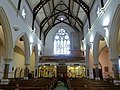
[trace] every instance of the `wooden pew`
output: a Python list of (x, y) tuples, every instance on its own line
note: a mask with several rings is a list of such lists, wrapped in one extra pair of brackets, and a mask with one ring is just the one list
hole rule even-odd
[(57, 82), (58, 81), (57, 78), (39, 78), (41, 79), (37, 79), (23, 80), (16, 80), (18, 81), (14, 80), (9, 83), (10, 84), (18, 84), (19, 85), (19, 89), (22, 90), (49, 90), (53, 89)]
[(100, 80), (96, 80), (82, 79), (71, 79), (73, 80), (68, 80), (67, 84), (68, 82), (68, 86), (69, 90), (120, 90), (120, 86), (117, 86), (110, 82), (108, 82)]
[(0, 90), (19, 90), (19, 85), (18, 84), (14, 85), (13, 83), (13, 85), (5, 84), (0, 84)]

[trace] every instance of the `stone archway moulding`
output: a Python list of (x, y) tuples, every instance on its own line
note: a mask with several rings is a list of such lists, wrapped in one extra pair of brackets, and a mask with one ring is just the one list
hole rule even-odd
[(23, 35), (24, 44), (25, 48), (24, 46), (25, 50), (25, 65), (29, 65), (30, 63), (30, 43), (26, 33)]
[(99, 44), (101, 39), (105, 39), (102, 35), (97, 32), (95, 35), (93, 45), (93, 54), (94, 64), (98, 64), (98, 60), (99, 54), (100, 50), (99, 52)]
[(9, 21), (7, 16), (3, 8), (1, 6), (0, 9), (0, 20), (3, 30), (4, 35), (5, 47), (5, 55), (4, 59), (8, 60), (6, 59), (12, 59), (12, 58), (13, 54), (12, 56), (13, 52), (12, 54), (13, 50), (13, 42), (11, 29)]
[[(25, 55), (25, 64), (29, 65), (30, 61), (30, 44), (27, 34), (24, 32), (23, 32), (20, 34), (19, 35), (16, 40), (17, 40), (22, 37), (23, 37), (24, 45), (24, 49), (26, 50), (23, 51)], [(15, 43), (14, 46), (15, 48)], [(15, 40), (15, 42), (16, 42), (16, 41)], [(22, 48), (22, 50), (23, 50), (23, 49)]]
[[(23, 36), (25, 35), (25, 32), (23, 32), (20, 34), (19, 35), (16, 39), (13, 46), (15, 47), (13, 48), (15, 48), (17, 40), (18, 40)], [(21, 48), (22, 52), (23, 50), (23, 52), (25, 56), (25, 51), (19, 46), (17, 47)]]
[(117, 7), (113, 18), (112, 21), (110, 29), (109, 33), (110, 31), (109, 40), (110, 52), (109, 55), (110, 53), (109, 58), (112, 59), (119, 57), (118, 56), (118, 51), (117, 44), (118, 38), (118, 34), (120, 26), (120, 3)]
[(36, 45), (34, 46), (35, 56), (35, 66), (37, 67), (39, 62), (38, 51), (38, 46)]

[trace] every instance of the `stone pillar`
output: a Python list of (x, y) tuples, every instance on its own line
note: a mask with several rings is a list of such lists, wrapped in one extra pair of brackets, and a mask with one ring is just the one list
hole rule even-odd
[(9, 68), (10, 62), (13, 60), (11, 59), (4, 59), (5, 63), (4, 70), (3, 79), (1, 80), (1, 84), (8, 84), (9, 83), (8, 76), (9, 72)]
[(85, 57), (86, 69), (86, 76), (87, 78), (91, 78), (90, 75), (90, 67), (89, 58), (89, 54), (90, 46), (87, 45), (86, 48), (85, 52), (84, 50)]
[(34, 78), (38, 78), (38, 71), (39, 69), (38, 68), (40, 67), (36, 66), (35, 67)]
[(29, 70), (28, 66), (30, 65), (28, 64), (25, 65), (24, 75), (24, 79), (28, 79)]
[(118, 60), (120, 59), (116, 58), (115, 59), (111, 59), (113, 66), (114, 78), (115, 80), (119, 80), (119, 65)]
[(114, 79), (114, 84), (119, 85), (120, 85), (119, 74), (119, 63), (118, 62), (119, 58), (114, 58), (116, 59), (111, 59), (113, 66), (114, 77), (115, 81)]
[(7, 79), (8, 78), (9, 68), (9, 64), (5, 64), (4, 72), (3, 79)]
[(89, 68), (89, 78), (91, 79), (95, 78), (93, 76), (93, 69), (90, 65)]
[(3, 59), (5, 60), (5, 64), (4, 71), (3, 79), (7, 79), (8, 77), (9, 72), (9, 68), (10, 62), (13, 60), (11, 59)]
[(100, 80), (99, 73), (99, 65), (98, 64), (94, 64), (93, 67), (94, 77), (96, 80)]
[(89, 78), (89, 66), (86, 66), (86, 78)]
[(115, 80), (119, 80), (119, 65), (117, 64), (113, 64), (113, 68), (114, 76)]

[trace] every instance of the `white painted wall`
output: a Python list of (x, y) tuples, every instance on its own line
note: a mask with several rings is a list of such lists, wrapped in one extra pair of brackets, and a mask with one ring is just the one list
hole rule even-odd
[[(120, 0), (108, 0), (108, 2), (105, 6), (105, 7), (101, 9), (101, 12), (99, 16), (97, 18), (95, 13), (95, 11), (94, 13), (96, 6), (92, 8), (91, 14), (91, 18), (92, 28), (91, 26), (90, 31), (89, 29), (87, 34), (86, 35), (87, 29), (86, 31), (88, 23), (85, 23), (84, 30), (85, 34), (84, 32), (85, 37), (84, 40), (84, 42), (87, 46), (87, 44), (90, 45), (90, 39), (92, 35), (93, 37), (93, 41), (94, 43), (94, 39), (97, 32), (98, 33), (105, 39), (107, 46), (107, 47), (111, 48), (109, 46), (109, 36), (110, 38), (109, 33), (111, 31), (109, 31), (111, 27), (111, 25), (116, 9), (118, 5), (119, 3), (120, 5)], [(113, 76), (112, 68), (112, 64), (109, 60), (109, 57), (111, 57), (107, 54), (109, 53), (105, 53), (103, 54), (107, 56), (103, 56), (105, 58), (102, 58), (102, 56), (99, 58), (101, 58), (101, 61), (100, 61), (103, 65), (104, 68), (105, 64), (109, 67), (109, 71), (112, 75)], [(110, 21), (109, 22), (107, 26), (108, 30), (108, 35), (106, 35), (106, 31), (103, 26), (104, 26), (105, 19), (106, 21)], [(92, 74), (92, 67), (93, 63), (90, 63), (90, 69), (91, 69), (90, 73)], [(90, 61), (92, 62), (92, 54), (93, 50), (91, 53)], [(107, 61), (102, 61), (105, 60)]]
[[(32, 12), (31, 14), (30, 10), (28, 10), (28, 7), (26, 7), (28, 11), (27, 12), (28, 12), (26, 18), (26, 20), (22, 20), (24, 19), (21, 17), (22, 16), (18, 14), (17, 16), (17, 13), (16, 8), (13, 8), (13, 5), (8, 2), (8, 0), (2, 0), (2, 2), (0, 2), (0, 6), (3, 7), (8, 17), (11, 27), (13, 38), (13, 42), (15, 46), (15, 42), (17, 38), (20, 34), (24, 32), (24, 34), (25, 32), (30, 40), (30, 37), (33, 37), (33, 41), (34, 43), (38, 43), (40, 41), (36, 34), (34, 33), (32, 33), (31, 22), (32, 24)], [(16, 27), (20, 30), (16, 31), (14, 30), (14, 27)], [(37, 26), (37, 30), (40, 30), (38, 28)], [(22, 6), (21, 7), (22, 9)]]
[[(15, 47), (17, 39), (20, 38), (21, 33), (22, 34), (26, 34), (29, 40), (29, 41), (27, 42), (32, 43), (33, 43), (32, 47), (34, 47), (34, 45), (41, 45), (41, 41), (39, 39), (39, 29), (40, 31), (39, 27), (38, 22), (37, 24), (35, 20), (36, 32), (34, 33), (35, 32), (31, 32), (33, 31), (31, 27), (32, 25), (32, 13), (25, 1), (26, 0), (22, 0), (22, 2), (21, 9), (22, 10), (24, 6), (27, 11), (26, 19), (23, 19), (21, 15), (21, 11), (19, 13), (18, 15), (17, 12), (17, 6), (18, 0), (1, 0), (0, 3), (0, 8), (1, 6), (4, 10), (8, 18), (10, 25), (12, 34), (13, 42), (13, 47)], [(12, 77), (13, 75), (12, 70), (11, 72), (12, 67), (16, 67), (18, 66), (22, 68), (24, 68), (24, 61), (20, 62), (18, 61), (24, 60), (24, 56), (22, 56), (19, 54), (14, 52), (13, 55), (13, 64), (11, 61), (10, 66), (10, 70), (9, 77)], [(3, 65), (4, 67), (4, 60), (3, 62), (4, 58), (4, 48), (5, 49), (2, 45), (2, 47), (0, 47), (0, 53), (2, 52), (3, 54), (0, 54), (1, 56), (0, 57), (1, 57), (0, 60), (0, 79), (2, 78), (3, 74), (3, 72), (2, 72), (4, 68)], [(14, 27), (16, 27), (18, 30), (19, 31), (15, 31)], [(31, 42), (31, 36), (33, 39), (33, 41)], [(1, 38), (3, 38), (3, 34), (2, 33)], [(20, 48), (23, 50), (22, 48), (25, 48), (23, 47)], [(16, 61), (16, 60), (18, 60), (17, 64)], [(32, 52), (32, 48), (31, 51), (29, 52)], [(0, 30), (2, 30), (1, 27)], [(4, 41), (3, 39), (2, 41)], [(28, 48), (30, 48), (29, 46)], [(14, 51), (14, 48), (13, 49)]]

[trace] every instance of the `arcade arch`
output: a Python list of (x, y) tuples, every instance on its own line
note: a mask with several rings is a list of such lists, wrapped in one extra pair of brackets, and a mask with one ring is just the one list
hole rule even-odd
[[(2, 47), (0, 47), (2, 50), (4, 54), (5, 55), (0, 56), (2, 57), (1, 60), (2, 58), (5, 62), (5, 66), (3, 62), (2, 65), (3, 65), (5, 69), (4, 69), (1, 71), (5, 73), (3, 74), (2, 72), (2, 75), (0, 77), (2, 78), (3, 76), (4, 79), (8, 78), (9, 69), (10, 63), (12, 59), (13, 47), (13, 42), (11, 29), (9, 21), (7, 16), (3, 8), (1, 6), (0, 9), (0, 28), (2, 32), (0, 32), (0, 33), (2, 36), (1, 38), (0, 36), (1, 40), (0, 39)], [(2, 48), (3, 47), (5, 48)]]
[(109, 44), (110, 48), (109, 51), (110, 49), (109, 57), (112, 62), (113, 66), (114, 74), (115, 79), (118, 80), (119, 78), (119, 63), (118, 63), (120, 52), (120, 48), (119, 50), (120, 46), (119, 43), (120, 45), (119, 41), (120, 43), (120, 13), (119, 15), (120, 11), (120, 3), (117, 7), (113, 18), (112, 21), (109, 33), (110, 34), (109, 37)]
[(25, 33), (21, 33), (16, 40), (14, 50), (13, 57), (12, 66), (14, 73), (13, 77), (14, 76), (16, 78), (23, 78), (24, 76), (24, 71), (25, 67), (27, 67), (30, 63), (30, 58), (29, 60), (30, 56), (29, 58), (30, 54), (29, 56), (30, 51), (29, 48), (30, 50), (29, 46), (29, 42), (26, 34)]

